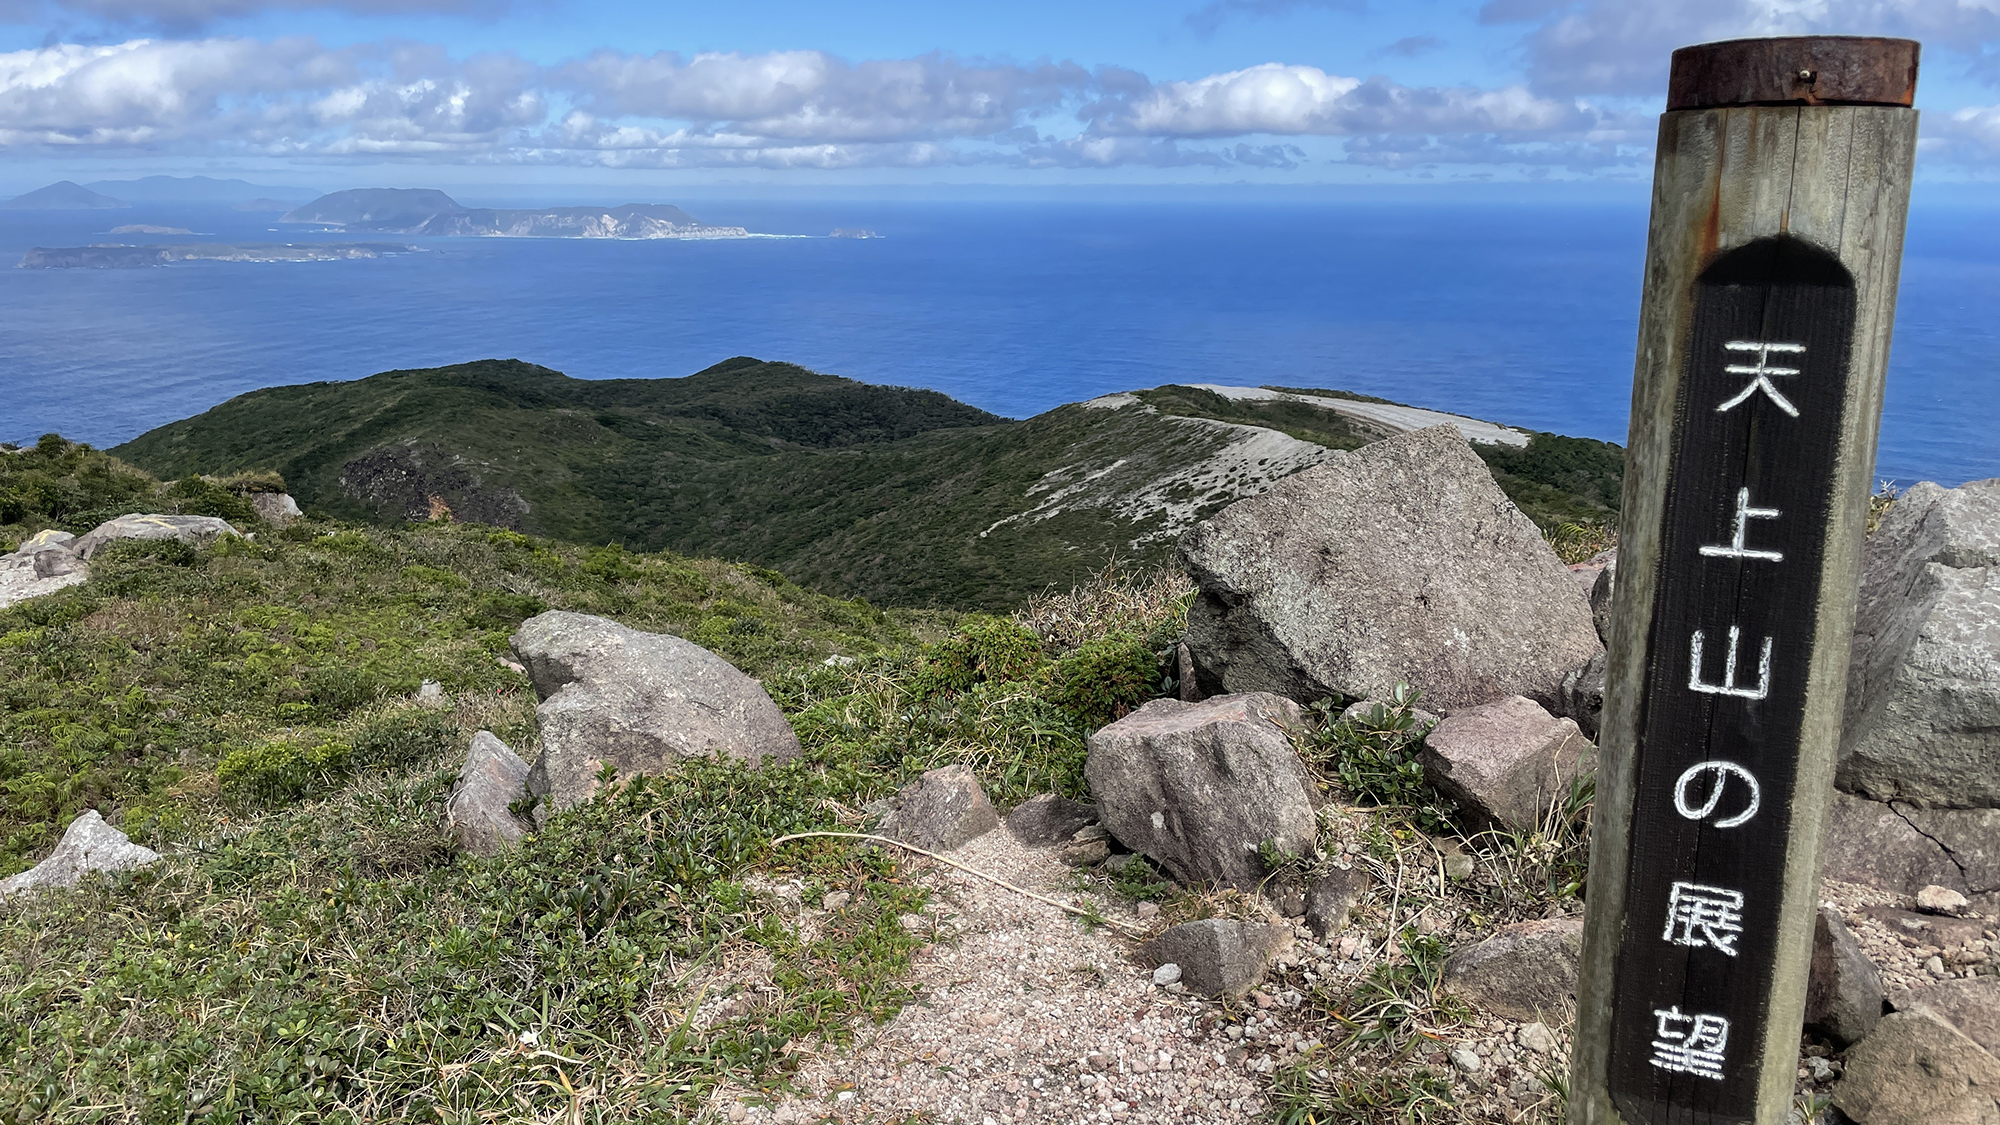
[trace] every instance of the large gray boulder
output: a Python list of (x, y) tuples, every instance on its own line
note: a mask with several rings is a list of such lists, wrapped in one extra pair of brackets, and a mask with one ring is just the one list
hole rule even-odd
[(665, 774), (682, 758), (728, 755), (755, 767), (796, 758), (801, 746), (788, 722), (758, 682), (714, 654), (679, 637), (638, 631), (600, 617), (554, 610), (526, 620), (510, 642), (541, 700), (537, 710), (543, 749), (527, 779), (539, 819), (587, 799), (597, 790), (600, 772), (609, 765), (622, 777)]
[(1832, 1104), (1860, 1125), (2000, 1125), (2000, 1060), (1934, 1010), (1922, 1006), (1885, 1015), (1872, 1033), (1846, 1053), (1844, 1079), (1833, 1088)]
[(1269, 691), (1302, 701), (1336, 696), (1386, 698), (1400, 681), (1420, 689), (1428, 706), (1448, 711), (1515, 694), (1551, 704), (1564, 677), (1600, 649), (1588, 603), (1533, 523), (1503, 495), (1483, 462), (1448, 425), (1411, 432), (1341, 455), (1287, 478), (1262, 495), (1236, 502), (1189, 531), (1180, 544), (1181, 558), (1201, 589), (1189, 615), (1189, 639), (1204, 690)]
[(1000, 820), (973, 771), (963, 764), (929, 770), (899, 792), (896, 805), (874, 833), (934, 852), (951, 851), (999, 826)]
[(226, 520), (208, 516), (151, 514), (127, 514), (105, 522), (67, 545), (75, 554), (86, 560), (110, 543), (122, 540), (176, 540), (198, 547), (207, 546), (222, 536), (233, 536), (238, 533)]
[(1417, 756), (1431, 785), (1457, 804), (1461, 816), (1475, 829), (1534, 831), (1551, 808), (1563, 806), (1577, 777), (1595, 772), (1596, 750), (1570, 718), (1556, 718), (1534, 701), (1518, 695), (1452, 712), (1429, 732)]
[(1553, 1024), (1575, 1009), (1583, 922), (1578, 917), (1524, 922), (1501, 927), (1491, 938), (1453, 953), (1442, 970), (1444, 986), (1479, 1009), (1522, 1022), (1537, 1021)]
[(16, 551), (0, 555), (0, 608), (35, 597), (43, 596), (86, 581), (89, 567), (70, 548), (75, 538), (67, 532), (45, 530), (24, 541)]
[(1150, 857), (1182, 884), (1224, 883), (1245, 890), (1254, 889), (1268, 874), (1258, 848), (1268, 840), (1289, 853), (1309, 854), (1317, 836), (1311, 783), (1287, 732), (1304, 727), (1299, 705), (1279, 696), (1259, 692), (1216, 697), (1194, 704), (1160, 698), (1090, 736), (1085, 775), (1104, 827), (1127, 848)]
[(530, 765), (490, 731), (478, 731), (472, 739), (467, 758), (455, 780), (446, 807), (447, 822), (462, 851), (487, 857), (516, 846), (531, 828), (512, 812), (510, 806), (526, 797)]
[(1946, 489), (1927, 482), (1914, 486), (1891, 507), (1865, 548), (1837, 781), (1841, 788), (1880, 800), (1900, 799), (1934, 807), (2000, 807), (2000, 478)]
[(1822, 854), (1822, 870), (1824, 877), (1909, 895), (1928, 884), (1966, 891), (1963, 873), (1936, 839), (1919, 831), (1897, 807), (1836, 791), (1829, 811)]
[(1141, 947), (1141, 954), (1158, 965), (1178, 965), (1179, 979), (1189, 989), (1213, 997), (1242, 997), (1263, 980), (1270, 959), (1292, 940), (1288, 927), (1214, 918), (1175, 925)]
[(0, 897), (52, 887), (72, 887), (91, 872), (127, 870), (157, 862), (161, 857), (151, 849), (135, 844), (121, 831), (107, 824), (96, 810), (88, 810), (71, 822), (53, 853), (33, 868), (0, 881)]

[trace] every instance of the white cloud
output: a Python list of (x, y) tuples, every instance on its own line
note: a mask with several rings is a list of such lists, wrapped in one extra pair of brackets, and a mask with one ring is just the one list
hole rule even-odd
[(1538, 92), (1557, 95), (1594, 94), (1659, 96), (1665, 93), (1668, 62), (1673, 49), (1690, 44), (1739, 37), (1810, 34), (1879, 35), (1917, 38), (1930, 47), (1975, 54), (2000, 38), (2000, 0), (1675, 0), (1657, 3), (1628, 0), (1490, 0), (1481, 11), (1482, 22), (1533, 24), (1524, 41), (1530, 86)]
[(964, 61), (936, 54), (910, 59), (848, 63), (819, 51), (776, 52), (762, 55), (702, 54), (685, 60), (669, 52), (644, 57), (603, 50), (563, 70), (561, 77), (594, 112), (730, 125), (771, 138), (873, 143), (990, 135), (1016, 127), (1028, 115), (1052, 111), (1083, 92), (1091, 77), (1075, 64), (1042, 63), (1028, 66)]
[(1331, 75), (1315, 67), (1270, 63), (1195, 80), (1160, 83), (1138, 93), (1107, 99), (1084, 111), (1100, 131), (1191, 138), (1266, 134), (1289, 135), (1351, 135), (1392, 132), (1409, 133), (1532, 132), (1587, 129), (1598, 123), (1597, 114), (1576, 104), (1539, 97), (1518, 86), (1497, 90), (1402, 86), (1381, 78), (1362, 79)]

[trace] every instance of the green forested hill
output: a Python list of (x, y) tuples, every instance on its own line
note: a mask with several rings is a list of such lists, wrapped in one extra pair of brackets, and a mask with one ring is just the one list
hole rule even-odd
[[(1005, 420), (930, 391), (872, 385), (740, 356), (683, 379), (579, 380), (524, 362), (495, 360), (252, 392), (118, 446), (115, 454), (164, 478), (268, 468), (281, 473), (302, 505), (339, 517), (393, 525), (439, 514), (574, 540), (745, 560), (777, 568), (798, 582), (887, 604), (1001, 608), (1051, 585), (1067, 586), (1116, 557), (1138, 563), (1164, 561), (1188, 524), (1328, 455), (1381, 436), (1332, 413), (1293, 402), (1238, 402), (1195, 388), (1168, 387), (1066, 406), (1023, 421)], [(1500, 478), (1545, 500), (1578, 500), (1561, 482), (1537, 480), (1532, 446)], [(1579, 511), (1608, 511), (1595, 495)], [(1529, 508), (1544, 520), (1573, 514)]]

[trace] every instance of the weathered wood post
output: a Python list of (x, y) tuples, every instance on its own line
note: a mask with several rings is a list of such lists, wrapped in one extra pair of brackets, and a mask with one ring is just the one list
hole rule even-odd
[(1839, 735), (1857, 582), (1916, 137), (1917, 43), (1903, 40), (1815, 37), (1729, 41), (1676, 50), (1659, 135), (1625, 483), (1568, 1119), (1571, 1125), (1782, 1123), (1792, 1099), (1818, 887), (1818, 860)]

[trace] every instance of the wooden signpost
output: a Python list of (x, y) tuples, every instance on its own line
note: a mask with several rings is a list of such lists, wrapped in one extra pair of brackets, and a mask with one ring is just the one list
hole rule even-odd
[(1569, 1114), (1570, 1125), (1778, 1125), (1791, 1106), (1818, 887), (1818, 857), (1839, 735), (1855, 598), (1916, 135), (1917, 43), (1901, 40), (1817, 37), (1731, 41), (1677, 50), (1659, 135), (1609, 653)]

